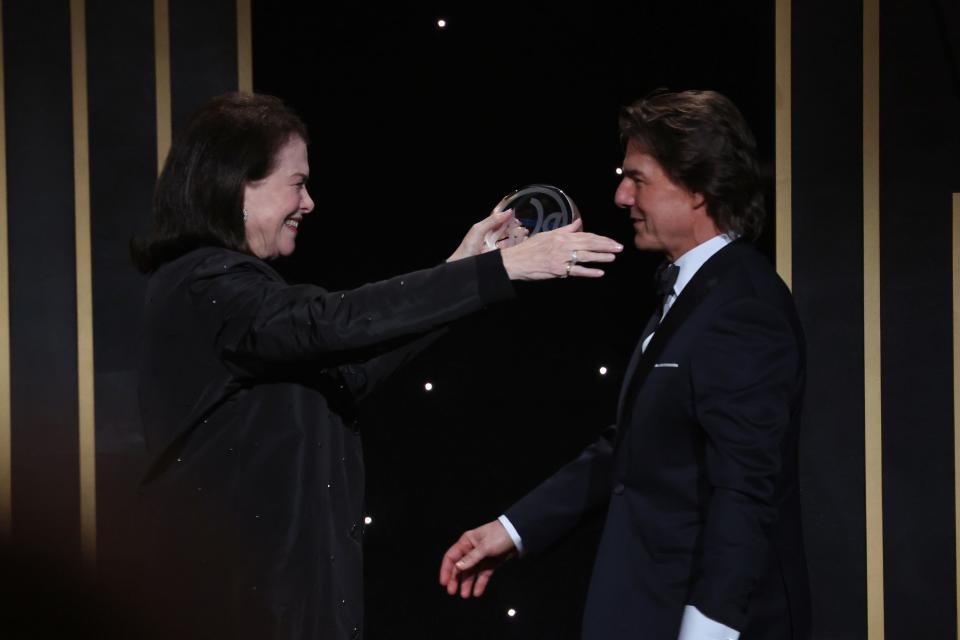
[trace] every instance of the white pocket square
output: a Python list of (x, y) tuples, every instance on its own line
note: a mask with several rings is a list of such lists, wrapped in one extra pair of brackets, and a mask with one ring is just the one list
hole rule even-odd
[(678, 363), (655, 363), (654, 367), (657, 368), (678, 368)]

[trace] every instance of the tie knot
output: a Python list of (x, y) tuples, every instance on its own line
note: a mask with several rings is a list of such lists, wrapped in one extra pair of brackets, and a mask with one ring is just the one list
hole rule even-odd
[(679, 273), (679, 267), (665, 262), (660, 264), (655, 273), (655, 286), (657, 295), (663, 297), (673, 292), (673, 288)]

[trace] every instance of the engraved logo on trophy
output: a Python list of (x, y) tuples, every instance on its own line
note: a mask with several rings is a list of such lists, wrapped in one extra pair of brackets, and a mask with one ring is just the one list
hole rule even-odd
[(497, 210), (513, 209), (515, 218), (527, 231), (529, 236), (545, 231), (550, 231), (566, 225), (581, 217), (576, 205), (568, 195), (557, 187), (545, 184), (533, 184), (521, 188), (504, 197), (497, 206)]

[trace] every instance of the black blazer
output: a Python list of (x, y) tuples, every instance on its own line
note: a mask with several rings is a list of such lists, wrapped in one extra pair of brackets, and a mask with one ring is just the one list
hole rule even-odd
[(684, 605), (693, 604), (705, 615), (740, 631), (742, 640), (806, 638), (809, 624), (809, 597), (802, 539), (797, 464), (797, 447), (805, 374), (805, 341), (790, 293), (763, 256), (747, 243), (735, 241), (710, 258), (682, 291), (643, 354), (639, 345), (626, 373), (619, 402), (617, 423), (573, 461), (506, 512), (531, 553), (545, 548), (595, 508), (609, 507), (594, 567), (583, 622), (583, 637), (592, 640), (676, 639)]
[(159, 614), (149, 636), (174, 638), (341, 639), (362, 637), (362, 534), (363, 464), (355, 407), (389, 373), (424, 346), (431, 332), (492, 302), (514, 295), (497, 252), (463, 260), (338, 293), (309, 285), (288, 285), (267, 263), (244, 254), (211, 248), (194, 251), (158, 269), (150, 278), (145, 309), (140, 386), (141, 423), (154, 461), (143, 484), (142, 503), (150, 515), (146, 544), (150, 561), (143, 579), (148, 606)]

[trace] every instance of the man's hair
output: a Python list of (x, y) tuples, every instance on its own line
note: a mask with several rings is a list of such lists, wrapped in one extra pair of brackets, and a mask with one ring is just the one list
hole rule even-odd
[(247, 183), (265, 178), (273, 170), (278, 152), (291, 138), (299, 137), (307, 141), (306, 127), (297, 115), (276, 97), (256, 94), (227, 93), (211, 99), (191, 116), (186, 126), (175, 138), (156, 184), (153, 201), (153, 224), (150, 233), (131, 240), (131, 254), (135, 265), (143, 272), (153, 271), (163, 264), (199, 247), (215, 246), (247, 252), (243, 219), (244, 188)]
[(754, 239), (761, 233), (764, 217), (764, 205), (754, 137), (738, 109), (728, 98), (714, 91), (694, 91), (672, 92), (659, 90), (621, 110), (620, 133), (624, 145), (631, 141), (657, 160), (671, 180), (690, 191), (703, 194), (708, 212), (722, 232), (730, 231)]

